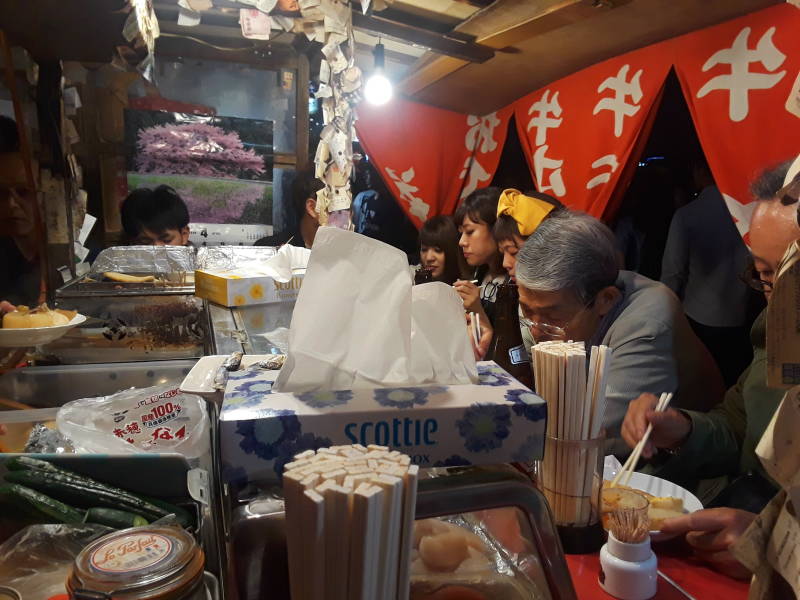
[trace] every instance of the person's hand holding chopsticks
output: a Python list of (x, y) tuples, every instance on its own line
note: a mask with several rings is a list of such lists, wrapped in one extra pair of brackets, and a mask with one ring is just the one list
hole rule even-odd
[(462, 299), (466, 312), (481, 312), (480, 293), (480, 287), (478, 287), (474, 281), (458, 280), (452, 285)]
[(671, 408), (661, 412), (656, 412), (658, 398), (652, 394), (643, 394), (630, 403), (621, 428), (621, 435), (624, 440), (631, 448), (635, 447), (644, 436), (648, 426), (652, 424), (652, 432), (642, 451), (642, 457), (651, 458), (659, 448), (673, 449), (679, 447), (685, 440), (691, 432), (692, 425), (690, 419), (681, 412)]
[(719, 571), (731, 577), (739, 579), (748, 579), (751, 575), (749, 571), (735, 559), (730, 550), (758, 515), (746, 511), (729, 508), (714, 508), (694, 512), (690, 514), (664, 521), (660, 532), (675, 534), (686, 534), (686, 541), (698, 556), (713, 566)]

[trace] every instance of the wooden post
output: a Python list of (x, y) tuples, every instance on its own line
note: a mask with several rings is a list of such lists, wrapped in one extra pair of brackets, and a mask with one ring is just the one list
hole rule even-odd
[(299, 53), (297, 64), (296, 93), (296, 144), (297, 170), (300, 171), (308, 168), (309, 154), (309, 90), (310, 70), (308, 58), (305, 54)]

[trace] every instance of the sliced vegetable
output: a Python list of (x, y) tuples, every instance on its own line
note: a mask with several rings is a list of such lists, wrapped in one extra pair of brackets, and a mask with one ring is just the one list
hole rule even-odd
[(21, 485), (12, 483), (0, 487), (0, 496), (9, 497), (16, 504), (35, 511), (45, 517), (61, 523), (75, 524), (83, 522), (84, 514), (76, 509), (37, 491)]
[(87, 509), (85, 521), (88, 523), (94, 523), (104, 525), (118, 529), (125, 529), (131, 527), (138, 527), (147, 525), (149, 522), (143, 517), (137, 514), (116, 509), (95, 507)]
[(84, 477), (70, 474), (31, 469), (22, 471), (12, 471), (5, 475), (6, 481), (26, 486), (52, 496), (57, 499), (75, 506), (84, 508), (97, 507), (120, 509), (138, 514), (151, 521), (156, 520), (174, 513), (177, 520), (182, 526), (189, 526), (193, 520), (187, 510), (161, 501), (154, 502), (113, 486), (106, 485)]

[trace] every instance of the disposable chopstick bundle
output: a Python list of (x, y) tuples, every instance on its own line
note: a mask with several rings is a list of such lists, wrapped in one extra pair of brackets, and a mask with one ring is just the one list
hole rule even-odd
[(591, 502), (594, 466), (602, 449), (592, 449), (578, 442), (596, 439), (601, 430), (605, 408), (605, 394), (611, 351), (605, 346), (593, 347), (587, 364), (585, 345), (579, 342), (542, 342), (533, 347), (534, 369), (538, 394), (544, 398), (548, 406), (547, 434), (552, 438), (545, 452), (542, 470), (542, 481), (545, 495), (559, 524), (574, 525), (587, 525), (592, 517)]
[(286, 507), (287, 539), (292, 600), (409, 600), (409, 563), (412, 544), (418, 474), (418, 467), (411, 465), (409, 457), (385, 447), (353, 445), (328, 448), (298, 454), (285, 467), (283, 476)]

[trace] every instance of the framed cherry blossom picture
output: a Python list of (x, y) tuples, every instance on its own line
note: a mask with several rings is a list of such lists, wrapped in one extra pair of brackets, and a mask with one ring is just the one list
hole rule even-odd
[(164, 184), (173, 187), (187, 204), (192, 222), (231, 224), (272, 224), (273, 121), (211, 115), (202, 115), (164, 111), (125, 110), (125, 145), (128, 188), (153, 187)]

